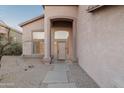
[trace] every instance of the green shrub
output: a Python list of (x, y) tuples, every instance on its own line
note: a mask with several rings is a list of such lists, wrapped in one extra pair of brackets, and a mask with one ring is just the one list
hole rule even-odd
[(22, 53), (22, 45), (18, 43), (15, 43), (11, 44), (4, 49), (4, 55), (21, 55)]

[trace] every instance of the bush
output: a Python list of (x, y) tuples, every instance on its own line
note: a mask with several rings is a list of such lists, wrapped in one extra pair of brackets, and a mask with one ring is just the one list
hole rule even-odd
[(14, 56), (18, 55), (21, 55), (22, 53), (22, 45), (18, 43), (14, 43), (12, 44), (11, 44), (4, 49), (4, 55), (16, 55)]

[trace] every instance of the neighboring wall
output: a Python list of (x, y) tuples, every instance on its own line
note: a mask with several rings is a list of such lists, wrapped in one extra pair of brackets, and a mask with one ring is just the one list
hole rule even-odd
[(12, 38), (12, 42), (16, 42), (21, 44), (22, 42), (22, 33), (14, 30), (10, 30), (10, 37)]
[(40, 19), (38, 19), (38, 20), (31, 23), (27, 24), (22, 27), (23, 29), (23, 40), (22, 38), (23, 44), (23, 55), (32, 55), (33, 51), (33, 47), (32, 36), (32, 32), (35, 31), (41, 31), (41, 32), (45, 30), (43, 30), (44, 28), (44, 19), (42, 18)]
[(97, 10), (91, 13), (89, 13), (86, 11), (88, 7), (89, 6), (79, 6), (78, 20), (77, 35), (77, 51), (79, 63), (82, 68), (101, 86), (99, 87), (124, 87), (124, 6), (104, 6)]
[[(15, 29), (9, 27), (7, 28), (7, 26), (1, 25), (0, 28), (0, 34), (4, 34), (6, 38), (7, 36), (8, 38), (8, 31), (9, 33), (9, 35), (11, 39), (12, 44), (13, 43), (20, 43), (21, 45), (22, 41), (22, 33), (19, 31)], [(8, 28), (9, 28), (11, 29), (9, 30)]]

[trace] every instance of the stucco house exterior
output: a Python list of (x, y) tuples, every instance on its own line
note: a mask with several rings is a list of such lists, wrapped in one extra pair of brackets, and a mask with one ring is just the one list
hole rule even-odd
[[(124, 87), (124, 32), (124, 6), (110, 6), (98, 5), (94, 6), (84, 5), (77, 5), (71, 6), (73, 5), (67, 6), (69, 5), (55, 6), (49, 5), (48, 7), (47, 5), (42, 7), (44, 7), (44, 14), (42, 15), (27, 21), (19, 25), (23, 28), (23, 55), (26, 56), (38, 56), (45, 60), (43, 61), (49, 62), (54, 59), (55, 60), (67, 60), (70, 62), (78, 62), (81, 68), (85, 70), (97, 83), (100, 87)], [(62, 38), (55, 38), (57, 32), (64, 32), (66, 37)], [(37, 38), (41, 36), (43, 38)], [(36, 34), (38, 35), (33, 35)]]

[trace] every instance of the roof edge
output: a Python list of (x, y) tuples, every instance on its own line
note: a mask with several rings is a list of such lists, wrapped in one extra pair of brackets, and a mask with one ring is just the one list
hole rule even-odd
[(38, 16), (28, 20), (18, 25), (21, 27), (25, 26), (26, 25), (35, 21), (39, 19), (44, 18), (44, 14), (39, 16)]
[(19, 30), (14, 28), (7, 25), (1, 24), (0, 22), (0, 26), (14, 31), (21, 34), (23, 33)]
[(92, 12), (106, 5), (90, 5), (87, 10), (88, 12)]

